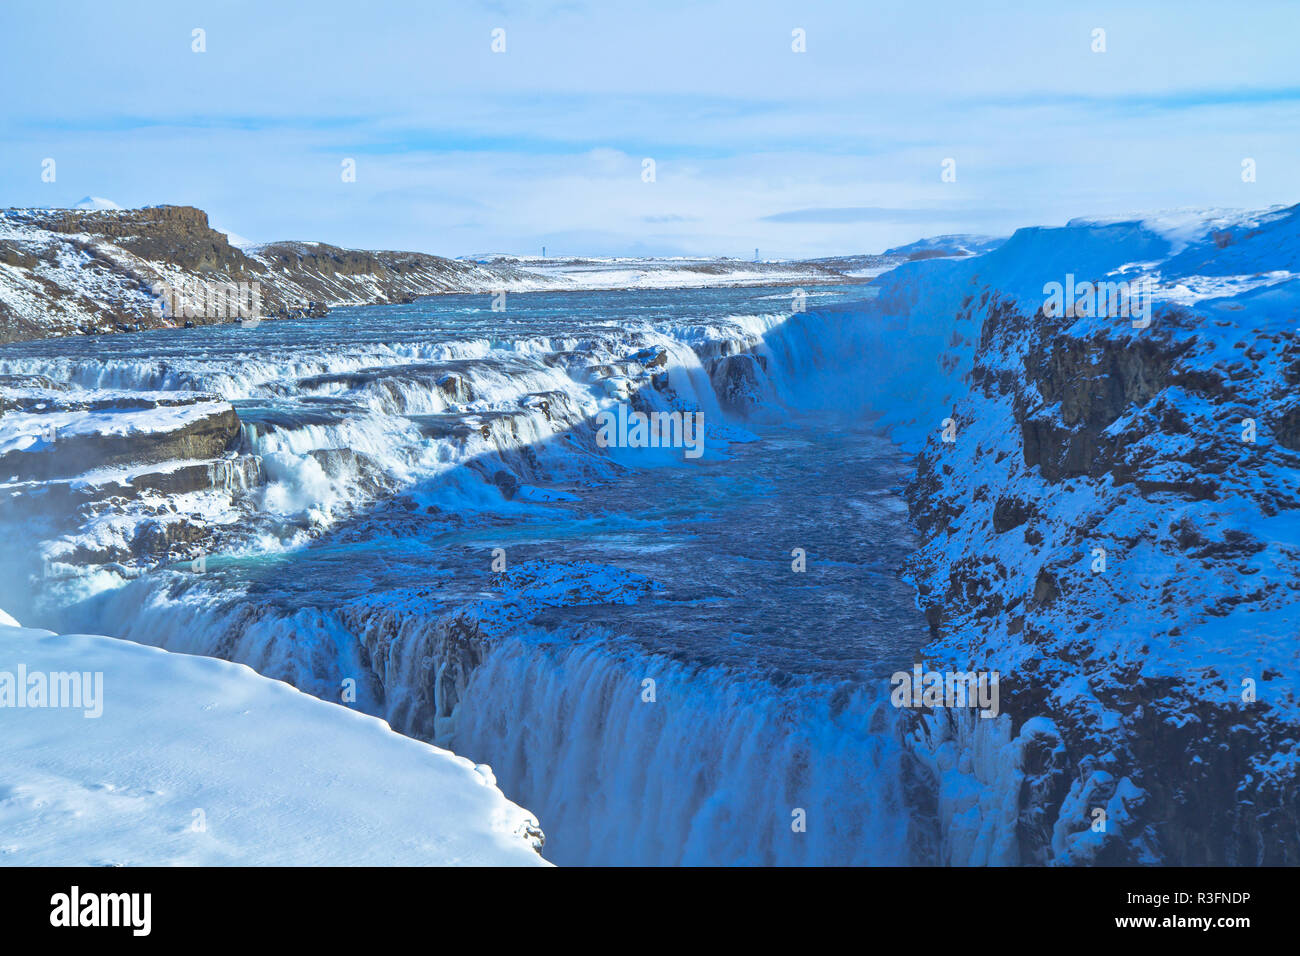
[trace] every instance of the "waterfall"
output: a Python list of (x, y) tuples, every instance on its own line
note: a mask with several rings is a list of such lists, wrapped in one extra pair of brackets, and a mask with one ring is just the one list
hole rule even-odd
[[(218, 555), (204, 577), (161, 568), (67, 610), (66, 625), (181, 651), (233, 659), (316, 695), (385, 717), (398, 729), (492, 766), (505, 793), (537, 814), (548, 837), (547, 858), (566, 864), (894, 864), (922, 862), (903, 788), (909, 758), (883, 688), (806, 677), (781, 681), (737, 668), (686, 662), (647, 652), (615, 634), (577, 638), (481, 618), (469, 643), (448, 638), (447, 617), (467, 611), (361, 594), (348, 606), (292, 606), (275, 599), (270, 584), (295, 572), (296, 552), (283, 550), (258, 573), (248, 572), (249, 554), (238, 556), (242, 577), (226, 578)], [(752, 384), (755, 418), (781, 418), (787, 409), (864, 415), (874, 400), (893, 399), (900, 374), (877, 352), (889, 336), (853, 312), (738, 316), (721, 325), (613, 329), (565, 340), (541, 335), (505, 342), (392, 346), (214, 362), (99, 363), (52, 359), (9, 361), (10, 371), (56, 375), (88, 388), (199, 389), (259, 401), (298, 402), (305, 411), (245, 415), (241, 451), (261, 458), (269, 483), (261, 492), (262, 511), (311, 510), (329, 542), (366, 527), (340, 508), (357, 504), (364, 478), (441, 513), (528, 506), (504, 501), (488, 484), (488, 500), (474, 502), (464, 491), (467, 475), (505, 469), (528, 481), (579, 473), (617, 479), (618, 470), (591, 443), (590, 417), (612, 399), (634, 396), (653, 407), (699, 409), (717, 427), (742, 429), (722, 406), (716, 388), (730, 361), (757, 361), (763, 372)], [(422, 431), (419, 417), (451, 410), (482, 415), (482, 428), (459, 440)], [(622, 376), (629, 352), (648, 349), (667, 353), (656, 386), (630, 385)], [(350, 411), (325, 421), (313, 410), (323, 402), (347, 399)], [(343, 467), (320, 456), (333, 448), (355, 453)], [(431, 363), (455, 361), (456, 385)], [(344, 702), (340, 690), (351, 677), (357, 698)], [(584, 353), (586, 362), (556, 362), (555, 355)], [(591, 366), (611, 366), (615, 374), (590, 375)], [(383, 618), (366, 622), (367, 607)]]
[[(541, 646), (523, 640), (493, 647), (473, 675), (460, 706), (449, 744), (457, 753), (488, 762), (513, 798), (542, 814), (550, 840), (547, 857), (560, 864), (717, 865), (898, 864), (912, 862), (901, 786), (901, 748), (889, 730), (894, 713), (874, 694), (862, 690), (812, 685), (782, 688), (708, 668), (693, 669), (662, 658), (620, 654), (601, 646)], [(654, 700), (647, 700), (647, 680), (653, 680)]]

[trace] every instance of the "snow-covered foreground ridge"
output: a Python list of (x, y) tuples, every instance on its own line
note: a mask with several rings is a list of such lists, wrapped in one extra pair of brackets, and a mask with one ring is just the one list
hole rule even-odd
[[(546, 865), (539, 854), (540, 834), (533, 816), (504, 798), (487, 768), (394, 732), (382, 721), (312, 697), (233, 662), (173, 653), (113, 638), (20, 628), (0, 612), (0, 767), (0, 865)], [(85, 700), (58, 694), (59, 674), (84, 677)], [(6, 682), (20, 674), (27, 680), (20, 689)], [(84, 706), (93, 695), (98, 714)]]

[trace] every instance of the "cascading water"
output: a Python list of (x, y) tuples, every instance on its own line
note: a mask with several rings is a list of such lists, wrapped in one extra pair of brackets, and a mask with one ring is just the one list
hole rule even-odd
[[(0, 373), (41, 375), (95, 389), (212, 391), (233, 401), (243, 420), (240, 453), (260, 458), (268, 483), (254, 490), (225, 488), (224, 506), (245, 508), (200, 576), (172, 563), (122, 572), (115, 586), (51, 591), (44, 598), (60, 627), (104, 632), (178, 651), (225, 656), (332, 701), (351, 680), (357, 706), (493, 768), (505, 792), (537, 814), (551, 840), (547, 855), (559, 863), (903, 863), (917, 861), (916, 822), (904, 807), (905, 756), (896, 741), (886, 675), (909, 662), (925, 631), (897, 569), (913, 544), (897, 489), (907, 472), (897, 448), (863, 420), (897, 377), (863, 360), (888, 339), (852, 313), (755, 312), (783, 295), (768, 289), (516, 297), (504, 338), (479, 304), (342, 310), (321, 324), (275, 323), (255, 350), (238, 330), (203, 330), (207, 351), (157, 338), (164, 354), (113, 340), (118, 355), (78, 358), (35, 347), (0, 360)], [(601, 449), (593, 440), (592, 414), (616, 402), (705, 413), (707, 453), (696, 463), (664, 450)]]
[[(913, 860), (900, 785), (903, 755), (889, 731), (893, 715), (876, 693), (809, 682), (783, 687), (722, 669), (684, 665), (659, 656), (622, 655), (604, 646), (535, 645), (525, 640), (493, 647), (472, 675), (450, 743), (466, 755), (490, 755), (499, 780), (524, 804), (543, 808), (552, 846), (548, 857), (559, 864), (899, 864)], [(655, 701), (646, 701), (642, 683), (654, 680)], [(801, 817), (808, 822), (806, 832), (795, 829)]]

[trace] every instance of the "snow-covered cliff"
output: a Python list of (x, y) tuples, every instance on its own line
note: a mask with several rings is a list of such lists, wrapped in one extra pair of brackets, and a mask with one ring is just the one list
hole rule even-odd
[[(896, 412), (898, 435), (921, 449), (908, 499), (925, 543), (910, 565), (936, 640), (924, 651), (931, 663), (999, 671), (1008, 728), (952, 717), (918, 723), (915, 734), (958, 823), (949, 848), (961, 859), (959, 832), (994, 834), (1004, 862), (1297, 863), (1300, 859), (1297, 813), (1300, 641), (1300, 355), (1300, 207), (1257, 214), (1204, 213), (1133, 222), (1078, 221), (1060, 229), (1021, 229), (1000, 249), (975, 260), (905, 266), (885, 279), (879, 306), (904, 334), (920, 415)], [(1074, 281), (1149, 282), (1155, 298), (1149, 321), (1100, 309), (1054, 310), (1045, 285)], [(987, 788), (1002, 771), (1005, 796), (962, 818), (960, 778)], [(944, 741), (957, 741), (973, 759), (944, 758)], [(998, 758), (982, 770), (978, 753), (994, 751)]]

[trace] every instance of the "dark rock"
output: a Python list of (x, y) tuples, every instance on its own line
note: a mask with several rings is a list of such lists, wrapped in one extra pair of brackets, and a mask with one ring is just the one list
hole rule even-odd
[(504, 497), (508, 500), (513, 499), (519, 487), (519, 481), (517, 477), (508, 471), (502, 470), (497, 470), (492, 477), (492, 482), (501, 492)]
[(1009, 496), (1000, 496), (997, 500), (993, 514), (993, 526), (996, 533), (1003, 533), (1018, 527), (1037, 515), (1037, 509), (1033, 504), (1022, 499)]
[(177, 460), (218, 458), (234, 444), (239, 434), (240, 422), (233, 408), (226, 406), (195, 420), (169, 430), (136, 434), (56, 434), (41, 450), (16, 451), (0, 456), (0, 476), (16, 476), (21, 480), (39, 480), (77, 475), (92, 469)]

